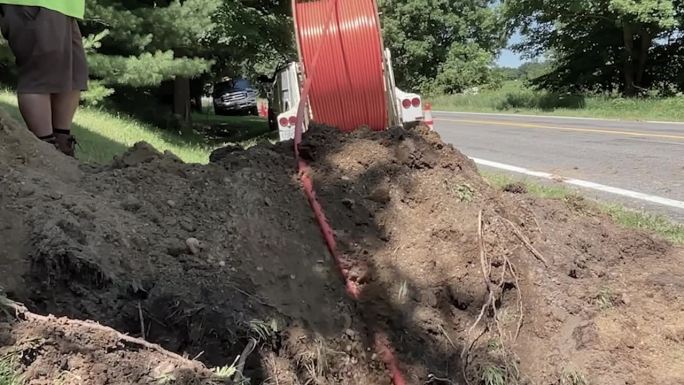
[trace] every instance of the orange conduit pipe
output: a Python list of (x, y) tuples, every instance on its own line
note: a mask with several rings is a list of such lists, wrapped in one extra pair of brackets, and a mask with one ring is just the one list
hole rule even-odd
[[(376, 0), (325, 0), (309, 1), (295, 0), (293, 10), (297, 39), (305, 77), (316, 79), (312, 82), (309, 99), (313, 120), (347, 131), (366, 125), (375, 130), (384, 130), (388, 124), (388, 112), (384, 78), (383, 49)], [(322, 50), (317, 65), (312, 65), (318, 49)], [(330, 10), (332, 9), (332, 24), (327, 24)]]
[[(299, 103), (295, 127), (294, 150), (302, 188), (308, 200), (318, 224), (327, 247), (333, 257), (336, 266), (344, 281), (346, 290), (350, 297), (358, 301), (361, 297), (361, 291), (355, 282), (350, 279), (348, 268), (337, 248), (333, 230), (329, 223), (322, 207), (316, 196), (310, 167), (305, 160), (301, 158), (299, 148), (306, 122), (307, 105), (310, 100), (313, 105), (312, 93), (314, 89), (314, 79), (318, 80), (317, 76), (324, 76), (326, 71), (322, 70), (327, 63), (323, 56), (329, 53), (326, 41), (340, 37), (335, 32), (339, 14), (339, 7), (341, 3), (366, 1), (375, 7), (375, 0), (324, 0), (325, 7), (318, 8), (319, 18), (316, 22), (320, 29), (315, 33), (319, 37), (317, 46), (312, 45), (308, 63), (309, 72), (305, 79), (302, 89), (301, 98)], [(376, 350), (385, 364), (394, 385), (407, 385), (400, 368), (398, 360), (386, 334), (378, 330), (372, 331)], [(371, 109), (366, 109), (367, 117), (386, 117), (386, 110), (381, 114)], [(353, 119), (348, 119), (349, 126), (339, 126), (351, 131), (356, 128)], [(384, 119), (381, 125), (370, 127), (380, 129), (385, 129)], [(331, 103), (332, 98), (322, 100), (327, 103)], [(320, 120), (325, 123), (334, 124), (330, 121)], [(345, 89), (344, 82), (341, 88)]]

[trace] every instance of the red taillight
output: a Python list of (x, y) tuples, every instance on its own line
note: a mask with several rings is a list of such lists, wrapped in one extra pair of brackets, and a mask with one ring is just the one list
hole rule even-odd
[(294, 126), (295, 124), (296, 126), (297, 121), (297, 117), (295, 116), (293, 116), (289, 118), (289, 124)]
[(407, 99), (404, 99), (402, 103), (402, 106), (406, 109), (410, 108), (412, 104), (411, 100)]
[(288, 121), (289, 123), (288, 119), (283, 117), (279, 121), (280, 126), (287, 127), (288, 125)]
[(419, 107), (421, 103), (421, 101), (418, 97), (412, 99), (412, 106), (415, 107)]

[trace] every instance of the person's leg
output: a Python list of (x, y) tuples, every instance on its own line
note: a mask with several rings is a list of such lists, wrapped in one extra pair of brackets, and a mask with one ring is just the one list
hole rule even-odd
[(57, 129), (68, 131), (70, 130), (76, 110), (79, 104), (80, 96), (80, 91), (70, 91), (68, 92), (60, 93), (51, 95), (52, 119), (52, 128)]
[(57, 148), (65, 154), (69, 156), (75, 156), (75, 146), (76, 142), (70, 131), (74, 116), (80, 100), (80, 91), (70, 91), (51, 95), (52, 105), (52, 115), (53, 127), (56, 140)]
[(47, 138), (53, 134), (53, 117), (51, 103), (51, 96), (48, 94), (41, 94), (19, 93), (18, 98), (19, 109), (30, 131), (40, 138)]
[(69, 74), (71, 78), (70, 85), (67, 91), (52, 94), (52, 106), (53, 126), (57, 142), (58, 149), (68, 156), (75, 156), (75, 150), (76, 140), (70, 132), (74, 116), (79, 104), (81, 91), (87, 89), (88, 74), (86, 58), (84, 49), (82, 45), (82, 38), (76, 21), (70, 18), (65, 17), (60, 19), (60, 22), (64, 22), (65, 32), (64, 46), (62, 58), (64, 59), (66, 64), (64, 72)]

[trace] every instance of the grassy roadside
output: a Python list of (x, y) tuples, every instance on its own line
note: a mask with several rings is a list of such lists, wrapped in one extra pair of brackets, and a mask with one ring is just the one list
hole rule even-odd
[(0, 385), (19, 385), (23, 384), (23, 382), (11, 363), (9, 359), (3, 358), (0, 361)]
[(206, 140), (216, 143), (238, 143), (244, 147), (249, 147), (261, 141), (266, 141), (275, 142), (278, 136), (276, 132), (270, 130), (267, 121), (263, 118), (255, 116), (218, 116), (211, 113), (192, 113), (192, 120), (197, 130), (202, 133)]
[(586, 117), (631, 120), (680, 121), (684, 122), (684, 96), (665, 98), (626, 98), (603, 96), (564, 95), (531, 90), (519, 82), (506, 82), (501, 89), (493, 90), (480, 90), (478, 94), (446, 95), (425, 98), (432, 103), (435, 110), (494, 113), (508, 113), (540, 115)]
[[(137, 142), (144, 140), (160, 151), (169, 150), (188, 163), (207, 163), (211, 151), (225, 143), (251, 144), (255, 138), (267, 133), (268, 129), (265, 120), (254, 117), (221, 117), (201, 114), (193, 115), (197, 129), (185, 133), (162, 129), (121, 114), (117, 114), (95, 108), (81, 108), (78, 112), (72, 129), (79, 142), (78, 153), (79, 159), (88, 163), (109, 163), (113, 156), (120, 154)], [(21, 117), (18, 109), (15, 94), (0, 90), (0, 107), (21, 122)], [(211, 135), (207, 135), (207, 131), (211, 131)]]
[[(627, 228), (645, 230), (653, 232), (677, 244), (684, 244), (684, 224), (676, 223), (662, 216), (631, 210), (619, 204), (608, 204), (599, 202), (597, 205), (598, 209), (607, 214), (618, 224)], [(577, 196), (576, 192), (566, 187), (562, 186), (549, 185), (522, 179), (518, 179), (504, 174), (488, 172), (481, 172), (487, 181), (494, 186), (501, 189), (514, 183), (523, 184), (528, 193), (535, 197), (555, 199), (566, 199)]]

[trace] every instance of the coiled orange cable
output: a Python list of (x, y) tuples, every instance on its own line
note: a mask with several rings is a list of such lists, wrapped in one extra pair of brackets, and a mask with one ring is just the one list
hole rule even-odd
[[(309, 95), (310, 108), (315, 121), (337, 127), (345, 131), (351, 131), (365, 124), (375, 130), (385, 129), (388, 124), (388, 117), (383, 64), (383, 51), (376, 0), (326, 0), (308, 1), (296, 0), (293, 7), (298, 43), (305, 76), (314, 78)], [(332, 23), (327, 25), (330, 8), (334, 11)], [(321, 50), (317, 65), (312, 64), (319, 49)]]
[[(304, 57), (302, 52), (307, 51), (306, 65), (309, 71), (303, 84), (295, 125), (294, 150), (301, 184), (318, 223), (325, 242), (345, 283), (347, 293), (355, 300), (359, 300), (361, 295), (360, 288), (351, 280), (335, 242), (334, 232), (317, 197), (313, 183), (311, 168), (300, 155), (299, 147), (302, 141), (302, 136), (307, 122), (305, 118), (307, 105), (317, 103), (316, 107), (311, 106), (315, 118), (319, 122), (337, 126), (345, 130), (352, 130), (365, 123), (377, 130), (384, 129), (387, 121), (386, 103), (384, 97), (384, 92), (380, 93), (376, 83), (384, 83), (381, 58), (379, 62), (379, 74), (356, 66), (361, 60), (344, 61), (344, 73), (333, 71), (325, 64), (333, 61), (329, 58), (321, 60), (327, 56), (334, 55), (333, 45), (325, 43), (336, 36), (338, 40), (343, 38), (340, 34), (340, 30), (354, 29), (355, 24), (344, 24), (340, 29), (340, 3), (367, 2), (366, 12), (372, 9), (377, 23), (377, 7), (374, 0), (320, 0), (315, 2), (303, 3), (306, 10), (303, 14), (297, 11), (301, 0), (293, 0), (298, 35), (303, 32), (317, 38), (312, 42), (310, 36), (300, 40), (300, 57)], [(407, 385), (388, 335), (380, 330), (372, 330), (376, 349), (386, 366), (392, 381), (393, 385)], [(350, 114), (344, 115), (342, 107), (347, 101), (353, 101), (354, 108), (364, 107), (362, 111), (350, 110)], [(319, 86), (317, 97), (311, 97), (315, 83)], [(350, 100), (338, 98), (336, 93), (353, 96)], [(315, 31), (310, 28), (303, 28), (308, 23), (315, 27)], [(365, 45), (370, 51), (373, 45), (366, 41)], [(354, 95), (357, 90), (365, 91), (362, 95)], [(376, 22), (376, 30), (379, 40), (379, 26)], [(359, 74), (352, 74), (352, 71), (361, 69)], [(308, 18), (316, 14), (317, 18)], [(347, 16), (346, 20), (355, 20)], [(382, 47), (378, 39), (377, 44)], [(346, 52), (343, 57), (348, 58)]]

